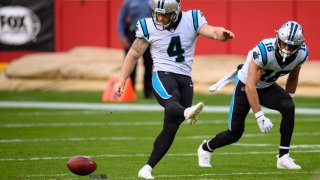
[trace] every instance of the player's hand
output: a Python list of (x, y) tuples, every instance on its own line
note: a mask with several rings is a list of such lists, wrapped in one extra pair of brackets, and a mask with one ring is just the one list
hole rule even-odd
[(234, 33), (228, 30), (224, 30), (223, 33), (223, 37), (224, 35), (225, 40), (232, 39), (236, 38), (235, 37)]
[(125, 81), (120, 81), (116, 83), (114, 87), (114, 94), (119, 97), (123, 94), (125, 86)]
[(262, 133), (264, 133), (268, 132), (272, 129), (273, 125), (269, 118), (265, 117), (263, 112), (261, 111), (260, 111), (256, 113), (255, 114), (259, 128)]

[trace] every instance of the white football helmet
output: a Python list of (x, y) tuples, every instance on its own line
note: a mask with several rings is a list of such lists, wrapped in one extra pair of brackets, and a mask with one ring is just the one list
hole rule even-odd
[[(278, 50), (280, 54), (283, 58), (283, 62), (285, 61), (286, 57), (288, 57), (291, 55), (296, 53), (300, 47), (304, 42), (304, 33), (302, 28), (301, 25), (294, 21), (288, 21), (279, 28), (276, 33), (277, 37), (277, 44)], [(293, 50), (291, 51), (284, 49), (281, 48), (280, 43), (284, 43), (289, 46), (290, 50), (291, 48)]]
[[(180, 11), (180, 0), (151, 0), (151, 5), (150, 3), (151, 8), (151, 12), (153, 20), (157, 28), (164, 30), (165, 29), (178, 20), (178, 18)], [(163, 24), (157, 21), (156, 15), (157, 13), (162, 14), (167, 14), (172, 13), (171, 17), (170, 18), (170, 22), (167, 24)]]

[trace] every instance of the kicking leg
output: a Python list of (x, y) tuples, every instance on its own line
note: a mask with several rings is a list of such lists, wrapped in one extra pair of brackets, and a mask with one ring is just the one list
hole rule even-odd
[[(171, 146), (174, 140), (177, 131), (181, 123), (185, 120), (184, 113), (186, 107), (190, 107), (192, 102), (192, 95), (194, 94), (189, 94), (189, 96), (185, 97), (185, 93), (181, 93), (183, 88), (178, 88), (185, 84), (181, 84), (187, 82), (192, 79), (186, 76), (182, 76), (180, 82), (180, 75), (177, 75), (165, 72), (155, 72), (152, 79), (153, 83), (154, 94), (160, 105), (164, 107), (165, 111), (164, 116), (164, 124), (162, 130), (156, 139), (154, 143), (153, 150), (147, 163), (143, 168), (139, 171), (138, 176), (146, 179), (152, 177), (151, 172), (152, 170), (163, 157), (167, 152)], [(188, 92), (193, 93), (193, 90)], [(190, 87), (188, 83), (189, 89)]]

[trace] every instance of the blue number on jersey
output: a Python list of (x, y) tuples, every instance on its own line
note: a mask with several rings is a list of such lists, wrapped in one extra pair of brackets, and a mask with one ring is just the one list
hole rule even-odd
[(274, 46), (273, 48), (272, 43), (269, 43), (264, 45), (267, 47), (268, 52), (274, 51)]
[(272, 70), (263, 70), (266, 72), (261, 76), (260, 80), (266, 82), (273, 82), (275, 81), (282, 75), (288, 74), (290, 71), (281, 71), (274, 73), (274, 71)]
[(185, 55), (184, 57), (185, 50), (183, 49), (182, 48), (180, 37), (181, 36), (176, 36), (172, 37), (168, 47), (167, 52), (170, 58), (171, 57), (177, 57), (175, 58), (176, 62), (183, 62), (185, 59)]

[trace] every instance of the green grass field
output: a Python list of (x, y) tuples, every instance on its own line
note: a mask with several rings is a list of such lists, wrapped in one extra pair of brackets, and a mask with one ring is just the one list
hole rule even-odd
[[(163, 111), (123, 111), (82, 109), (38, 108), (30, 107), (26, 108), (0, 107), (0, 179), (94, 179), (87, 176), (82, 177), (73, 174), (66, 168), (66, 163), (69, 158), (76, 155), (83, 155), (90, 156), (97, 162), (98, 166), (94, 174), (104, 174), (110, 179), (137, 179), (137, 172), (145, 164), (152, 149), (154, 140), (162, 128)], [(320, 114), (297, 114), (295, 127), (290, 154), (302, 168), (302, 170), (277, 170), (276, 165), (276, 159), (279, 143), (279, 134), (280, 114), (266, 114), (274, 123), (273, 129), (267, 134), (261, 134), (252, 113), (248, 115), (245, 133), (238, 143), (224, 147), (215, 151), (212, 158), (212, 168), (201, 168), (197, 166), (197, 148), (204, 138), (212, 138), (216, 133), (227, 129), (227, 122), (228, 114), (224, 112), (216, 113), (204, 112), (200, 114), (198, 123), (194, 127), (184, 123), (179, 130), (174, 143), (167, 154), (153, 170), (153, 174), (156, 179), (320, 179)], [(67, 93), (45, 92), (26, 92), (22, 93), (0, 92), (0, 103), (6, 101), (20, 101), (100, 103), (101, 93)], [(226, 95), (195, 95), (194, 102), (203, 101), (205, 105), (220, 106), (229, 106), (230, 96)], [(309, 108), (320, 109), (320, 98), (309, 98), (295, 97), (296, 108)], [(157, 104), (156, 100), (144, 100), (140, 98), (139, 102), (132, 104)]]

